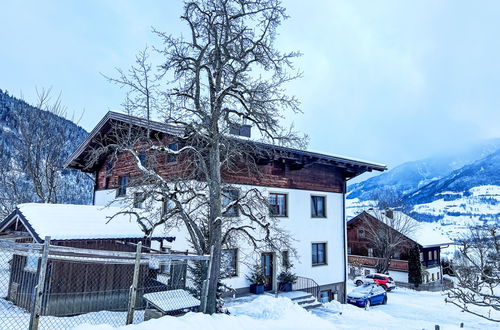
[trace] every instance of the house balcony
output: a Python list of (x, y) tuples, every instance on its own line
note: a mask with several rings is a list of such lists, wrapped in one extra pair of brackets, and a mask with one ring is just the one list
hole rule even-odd
[[(348, 260), (349, 264), (355, 264), (359, 265), (363, 267), (375, 268), (378, 262), (382, 258), (363, 256), (353, 255), (349, 255)], [(403, 260), (391, 259), (389, 265), (389, 270), (397, 271), (408, 272), (408, 261)]]
[(440, 266), (440, 262), (437, 260), (427, 260), (429, 261), (424, 261), (423, 260), (422, 265), (427, 268), (431, 268), (435, 267)]

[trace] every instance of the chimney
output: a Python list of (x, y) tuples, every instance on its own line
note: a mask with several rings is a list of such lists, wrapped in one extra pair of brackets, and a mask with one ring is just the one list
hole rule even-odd
[(251, 125), (243, 124), (244, 125), (234, 124), (230, 126), (230, 130), (229, 133), (233, 135), (245, 137), (251, 138)]
[(387, 208), (385, 214), (386, 212), (386, 216), (391, 219), (393, 219), (393, 210), (389, 208)]

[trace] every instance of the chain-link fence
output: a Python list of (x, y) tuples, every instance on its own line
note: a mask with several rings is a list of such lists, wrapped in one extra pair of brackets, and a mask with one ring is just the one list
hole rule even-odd
[(203, 284), (207, 276), (208, 256), (200, 256), (156, 253), (148, 251), (139, 244), (136, 253), (126, 252), (81, 249), (59, 246), (50, 246), (48, 241), (44, 244), (35, 244), (0, 241), (0, 329), (67, 329), (82, 324), (107, 324), (116, 326), (139, 322), (164, 315), (176, 315), (191, 310), (198, 310), (203, 300)]

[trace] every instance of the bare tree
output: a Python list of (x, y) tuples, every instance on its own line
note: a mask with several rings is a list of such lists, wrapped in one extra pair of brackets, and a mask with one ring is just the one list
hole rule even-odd
[(134, 115), (145, 116), (147, 120), (151, 120), (151, 115), (157, 110), (158, 90), (159, 85), (158, 78), (155, 74), (153, 66), (149, 60), (148, 48), (147, 47), (136, 55), (135, 64), (129, 68), (126, 72), (119, 68), (116, 69), (118, 73), (118, 77), (114, 78), (103, 74), (104, 77), (110, 82), (118, 85), (127, 90), (126, 98), (123, 104), (124, 110), (130, 114)]
[(457, 259), (453, 263), (453, 271), (456, 278), (455, 286), (448, 291), (446, 301), (459, 307), (464, 311), (495, 322), (500, 322), (500, 236), (497, 227), (493, 226), (470, 227), (468, 234), (463, 237), (460, 242), (460, 253)]
[[(91, 158), (96, 162), (103, 153), (111, 153), (116, 157), (127, 153), (135, 163), (141, 173), (130, 184), (147, 186), (141, 198), (173, 204), (158, 211), (158, 221), (150, 223), (138, 214), (138, 220), (144, 222), (146, 231), (159, 225), (174, 226), (184, 225), (187, 229), (193, 246), (198, 253), (212, 253), (206, 313), (216, 312), (216, 294), (221, 265), (221, 250), (224, 245), (239, 244), (245, 240), (256, 249), (279, 249), (290, 244), (290, 236), (278, 227), (276, 218), (269, 216), (267, 198), (261, 189), (240, 187), (230, 184), (232, 176), (259, 176), (259, 165), (271, 159), (269, 150), (256, 143), (231, 136), (229, 132), (243, 124), (251, 124), (264, 141), (282, 145), (301, 145), (304, 140), (291, 128), (285, 129), (278, 123), (286, 111), (299, 112), (297, 99), (284, 94), (284, 84), (300, 76), (293, 68), (291, 60), (299, 54), (295, 52), (283, 54), (274, 48), (277, 27), (286, 16), (279, 0), (198, 0), (186, 1), (181, 19), (189, 26), (190, 38), (176, 38), (159, 31), (154, 31), (163, 41), (163, 47), (157, 49), (165, 58), (156, 79), (161, 79), (161, 99), (156, 99), (158, 107), (166, 122), (183, 129), (175, 138), (179, 147), (172, 150), (173, 139), (147, 131), (133, 130), (133, 125), (117, 127), (110, 136), (103, 137), (103, 143), (96, 149)], [(136, 90), (144, 88), (144, 76), (136, 75), (133, 68), (128, 77), (120, 76), (112, 81)], [(167, 173), (161, 172), (159, 164), (165, 161), (165, 157), (177, 157), (179, 161)], [(140, 56), (136, 67), (142, 72), (149, 71), (145, 56)], [(141, 151), (147, 153), (147, 167), (144, 161)], [(134, 109), (145, 109), (144, 105), (133, 105)]]
[(67, 110), (61, 103), (60, 94), (52, 101), (50, 89), (37, 90), (38, 100), (34, 108), (23, 101), (16, 102), (13, 111), (15, 122), (15, 129), (12, 133), (12, 145), (15, 152), (2, 162), (6, 166), (0, 173), (0, 203), (5, 216), (19, 203), (28, 202), (57, 203), (62, 201), (71, 202), (81, 199), (78, 195), (82, 192), (74, 188), (75, 183), (88, 186), (91, 181), (81, 173), (75, 174), (73, 178), (79, 182), (68, 181), (68, 176), (63, 176), (62, 164), (68, 155), (74, 147), (74, 137), (68, 136), (62, 121), (55, 120), (56, 117), (66, 118)]

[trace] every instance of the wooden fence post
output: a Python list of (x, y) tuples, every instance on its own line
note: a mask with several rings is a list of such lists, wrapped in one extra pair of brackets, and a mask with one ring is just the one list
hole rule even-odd
[(137, 295), (137, 289), (141, 258), (142, 248), (142, 242), (139, 242), (137, 245), (136, 255), (134, 267), (133, 279), (132, 284), (130, 288), (129, 299), (129, 303), (126, 321), (126, 326), (133, 323), (134, 312), (136, 303)]
[(46, 275), (50, 241), (51, 237), (46, 235), (42, 251), (42, 254), (39, 269), (38, 283), (35, 287), (35, 294), (33, 304), (33, 308), (31, 312), (29, 327), (29, 330), (38, 330), (41, 313)]

